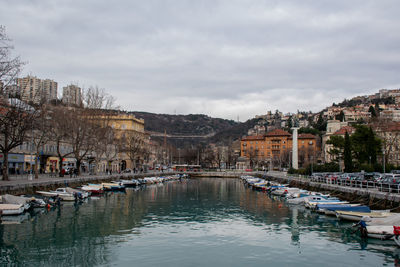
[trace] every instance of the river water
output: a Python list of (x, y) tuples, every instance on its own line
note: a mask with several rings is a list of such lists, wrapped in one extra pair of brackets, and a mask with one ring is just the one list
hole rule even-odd
[(129, 189), (124, 193), (111, 193), (103, 197), (93, 198), (80, 205), (66, 203), (62, 207), (32, 215), (29, 219), (20, 224), (8, 224), (0, 226), (0, 266), (9, 263), (26, 266), (295, 266), (396, 266), (400, 255), (400, 250), (390, 241), (361, 240), (358, 234), (354, 234), (350, 223), (339, 222), (334, 218), (316, 214), (299, 207), (289, 207), (282, 201), (245, 187), (239, 179), (202, 178), (149, 186), (137, 190)]

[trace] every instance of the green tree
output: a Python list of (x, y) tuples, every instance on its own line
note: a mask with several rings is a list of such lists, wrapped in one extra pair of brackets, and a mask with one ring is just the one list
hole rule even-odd
[(364, 125), (355, 125), (356, 131), (351, 137), (352, 148), (356, 159), (359, 165), (364, 163), (368, 163), (375, 164), (377, 159), (377, 155), (380, 150), (381, 146), (381, 139), (377, 138), (371, 127)]
[(369, 108), (368, 112), (372, 113), (371, 114), (372, 119), (373, 118), (377, 117), (377, 116), (374, 106), (371, 105)]
[(336, 120), (343, 121), (345, 120), (345, 116), (343, 111), (339, 111), (341, 112), (337, 115), (335, 117)]
[(320, 112), (319, 115), (318, 119), (315, 125), (314, 124), (314, 128), (318, 129), (320, 131), (326, 131), (327, 122), (324, 119), (322, 115), (324, 113)]
[(375, 103), (375, 109), (374, 107), (376, 116), (379, 116), (380, 111), (379, 104), (377, 103)]
[(344, 171), (347, 172), (352, 172), (353, 170), (352, 156), (351, 147), (351, 143), (349, 135), (347, 131), (346, 132), (344, 140), (344, 153), (343, 151), (344, 157)]
[(345, 141), (343, 137), (339, 135), (332, 135), (326, 143), (329, 144), (331, 144), (333, 147), (327, 152), (331, 155), (332, 155), (336, 162), (337, 162), (342, 158), (343, 154)]

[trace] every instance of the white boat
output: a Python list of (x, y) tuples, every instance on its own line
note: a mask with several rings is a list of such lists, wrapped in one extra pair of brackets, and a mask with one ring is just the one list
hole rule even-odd
[[(400, 213), (389, 213), (389, 216), (383, 217), (375, 217), (371, 218), (370, 216), (365, 216), (360, 219), (365, 222), (367, 226), (368, 225), (387, 225), (391, 226), (396, 225), (400, 225)], [(376, 212), (378, 211), (373, 211)]]
[(18, 215), (23, 213), (24, 211), (24, 206), (21, 204), (0, 204), (0, 210), (2, 211), (2, 215)]
[(336, 214), (337, 218), (345, 220), (360, 222), (362, 218), (365, 217), (369, 216), (371, 218), (385, 218), (391, 215), (391, 213), (386, 211), (382, 212), (377, 211), (373, 211), (369, 213), (363, 212), (340, 211), (336, 211)]
[(283, 196), (287, 194), (299, 193), (301, 189), (297, 188), (283, 187), (285, 188), (281, 188), (276, 190), (271, 193), (271, 194), (279, 196)]
[(115, 182), (110, 182), (112, 183), (103, 183), (101, 184), (104, 190), (124, 190), (125, 188), (125, 187), (120, 181), (119, 183)]
[(85, 186), (80, 187), (82, 188), (80, 189), (84, 191), (91, 192), (93, 194), (100, 194), (104, 193), (103, 186), (100, 184), (89, 184)]
[(287, 199), (287, 203), (292, 204), (303, 204), (308, 200), (310, 199), (313, 200), (320, 198), (328, 198), (329, 196), (329, 195), (313, 192), (304, 193), (306, 192), (300, 192), (296, 195), (297, 194), (294, 194), (291, 196), (295, 198), (289, 199)]
[(65, 188), (58, 188), (54, 191), (36, 191), (36, 193), (40, 194), (46, 197), (59, 197), (64, 201), (74, 201), (75, 199), (75, 197), (73, 193), (71, 193), (67, 192)]
[(308, 208), (312, 209), (316, 207), (317, 204), (348, 204), (349, 202), (338, 200), (340, 199), (334, 198), (330, 198), (322, 196), (312, 196), (314, 195), (310, 196), (306, 199), (305, 200), (305, 207)]
[(86, 191), (76, 189), (68, 187), (64, 189), (66, 190), (65, 191), (69, 193), (76, 194), (80, 198), (88, 198), (90, 195), (90, 193)]
[(24, 210), (28, 210), (29, 209), (31, 205), (30, 203), (31, 199), (24, 197), (16, 196), (8, 194), (6, 194), (1, 196), (0, 197), (0, 203), (5, 204), (20, 204), (24, 206)]
[(394, 235), (394, 230), (392, 225), (372, 225), (370, 226), (366, 226), (367, 232), (367, 236), (370, 238), (372, 238), (384, 240), (392, 238)]

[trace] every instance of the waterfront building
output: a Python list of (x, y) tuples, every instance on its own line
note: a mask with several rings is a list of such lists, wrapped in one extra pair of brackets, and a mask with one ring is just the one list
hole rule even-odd
[[(247, 158), (250, 167), (258, 166), (262, 165), (271, 168), (280, 168), (284, 166), (290, 165), (292, 145), (292, 136), (289, 132), (279, 129), (275, 129), (275, 130), (268, 132), (264, 135), (252, 136), (248, 136), (241, 139), (241, 160), (243, 163), (243, 158)], [(299, 165), (304, 166), (311, 162), (316, 160), (317, 158), (319, 147), (317, 143), (317, 137), (311, 134), (298, 134), (298, 145)]]
[(17, 87), (20, 93), (21, 100), (28, 102), (32, 102), (36, 104), (42, 103), (57, 99), (57, 82), (53, 81), (54, 80), (46, 79), (42, 80), (34, 76), (29, 76), (22, 78), (17, 78)]
[(331, 136), (341, 129), (343, 127), (348, 126), (348, 122), (343, 122), (336, 120), (329, 120), (327, 123), (327, 129), (326, 133), (322, 136), (322, 149), (324, 162), (328, 163), (332, 161), (333, 159), (329, 152), (333, 147), (332, 145), (328, 144), (327, 143)]
[(72, 84), (65, 87), (63, 87), (63, 91), (62, 102), (68, 105), (72, 105), (79, 106), (82, 104), (82, 92), (81, 88), (75, 85)]
[(372, 126), (378, 136), (382, 141), (382, 149), (385, 156), (385, 160), (386, 164), (392, 164), (396, 166), (400, 166), (400, 122), (387, 121), (383, 120), (375, 123)]
[(331, 136), (340, 136), (345, 137), (346, 132), (350, 135), (351, 135), (355, 132), (355, 128), (351, 126), (346, 125), (344, 126), (332, 133), (330, 131), (329, 135), (328, 133), (323, 136), (323, 148), (325, 163), (327, 163), (340, 160), (337, 157), (329, 152), (334, 148), (331, 144), (327, 144)]
[(103, 151), (101, 155), (97, 155), (98, 161), (98, 171), (103, 172), (107, 170), (114, 172), (118, 172), (126, 169), (127, 168), (133, 169), (134, 168), (139, 169), (143, 168), (148, 158), (150, 138), (149, 134), (144, 131), (144, 120), (137, 118), (132, 114), (124, 112), (120, 112), (104, 111), (103, 114), (95, 118), (96, 123), (100, 123), (104, 126), (107, 126), (112, 128), (115, 135), (115, 142), (119, 145), (115, 146), (116, 153), (110, 153), (114, 156), (107, 156)]

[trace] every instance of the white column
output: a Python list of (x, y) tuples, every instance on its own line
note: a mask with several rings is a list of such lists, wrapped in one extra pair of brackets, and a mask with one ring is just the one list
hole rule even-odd
[(298, 169), (298, 129), (300, 128), (294, 127), (291, 129), (293, 130), (292, 141), (292, 168), (294, 169)]

